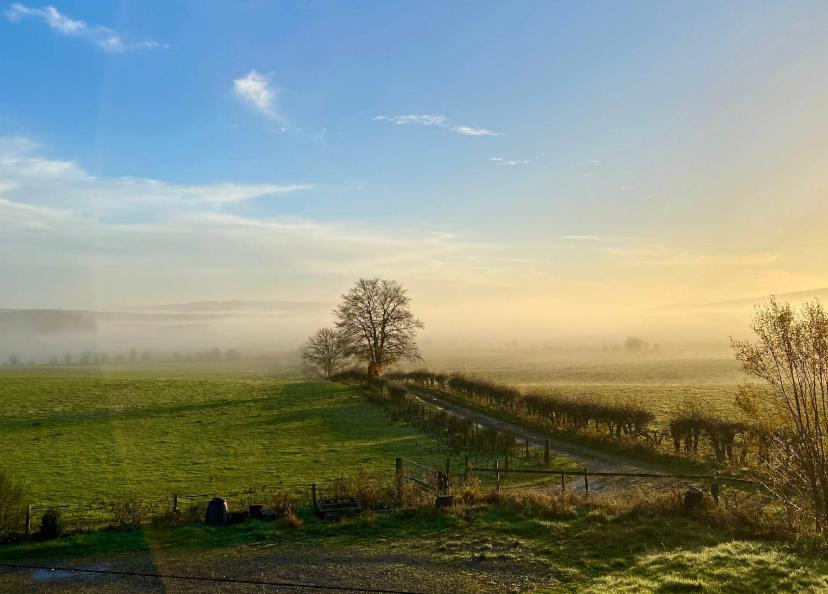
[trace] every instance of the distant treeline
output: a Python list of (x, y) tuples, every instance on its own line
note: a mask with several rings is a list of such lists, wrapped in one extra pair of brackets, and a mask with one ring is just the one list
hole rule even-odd
[(694, 455), (708, 451), (718, 464), (747, 464), (750, 454), (761, 461), (767, 448), (750, 425), (738, 419), (731, 419), (705, 410), (700, 406), (687, 406), (673, 412), (665, 425), (656, 425), (656, 415), (643, 403), (634, 399), (610, 401), (593, 398), (577, 398), (556, 394), (522, 393), (513, 387), (458, 374), (435, 373), (425, 370), (408, 372), (391, 372), (384, 375), (385, 380), (404, 385), (414, 385), (445, 391), (454, 396), (514, 415), (538, 421), (551, 428), (629, 444), (636, 444), (656, 449), (661, 449), (668, 436), (674, 452)]
[(114, 364), (145, 363), (153, 361), (229, 361), (241, 359), (242, 355), (239, 350), (214, 348), (202, 351), (187, 352), (160, 353), (132, 348), (125, 352), (109, 353), (105, 352), (83, 351), (75, 353), (67, 352), (59, 356), (53, 355), (47, 359), (23, 361), (17, 354), (11, 354), (3, 364), (12, 367), (22, 366), (47, 365), (55, 366), (62, 365), (101, 365)]

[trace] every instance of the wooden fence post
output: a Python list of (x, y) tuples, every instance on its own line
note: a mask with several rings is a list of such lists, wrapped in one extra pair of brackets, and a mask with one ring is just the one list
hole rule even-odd
[(565, 474), (563, 473), (561, 473), (561, 487), (562, 493), (565, 492)]
[(403, 469), (403, 460), (401, 457), (397, 457), (395, 461), (395, 479), (397, 499), (398, 503), (402, 502), (403, 492), (403, 482), (404, 478)]
[(548, 467), (550, 464), (550, 454), (551, 444), (549, 439), (547, 438), (544, 443), (544, 465)]
[(584, 476), (585, 492), (588, 496), (589, 492), (588, 469), (589, 468), (585, 467), (584, 466)]
[(446, 458), (445, 465), (445, 494), (447, 495), (449, 494), (450, 474), (450, 458)]
[(177, 515), (179, 511), (179, 506), (178, 495), (176, 492), (173, 496), (173, 513)]
[(496, 473), (496, 491), (500, 493), (500, 480), (499, 463), (496, 459), (494, 462), (494, 466)]
[(32, 506), (33, 505), (29, 504), (26, 509), (25, 528), (25, 535), (27, 538), (31, 536), (32, 510)]
[(714, 500), (718, 505), (719, 501), (719, 489), (718, 472), (716, 472), (711, 484), (711, 495), (713, 496)]

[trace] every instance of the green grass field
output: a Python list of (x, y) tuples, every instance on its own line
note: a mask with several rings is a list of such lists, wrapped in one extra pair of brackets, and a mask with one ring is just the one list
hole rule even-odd
[[(366, 469), (393, 472), (394, 458), (399, 455), (438, 465), (443, 458), (432, 439), (405, 425), (392, 423), (380, 408), (368, 402), (356, 387), (304, 379), (292, 370), (259, 359), (215, 365), (199, 364), (14, 369), (0, 369), (0, 450), (3, 460), (37, 502), (91, 502), (128, 494), (162, 498), (174, 493), (221, 493), (260, 484), (307, 485)], [(321, 522), (303, 507), (304, 528), (290, 529), (283, 523), (254, 522), (219, 530), (192, 523), (173, 527), (146, 525), (134, 531), (110, 530), (73, 534), (55, 541), (25, 541), (0, 547), (0, 558), (9, 561), (61, 560), (68, 563), (120, 559), (129, 564), (169, 559), (172, 572), (182, 563), (187, 573), (207, 572), (216, 550), (229, 566), (253, 554), (277, 565), (296, 550), (358, 552), (361, 557), (400, 553), (434, 582), (463, 573), (474, 590), (475, 579), (523, 579), (527, 588), (543, 592), (828, 591), (828, 569), (821, 554), (773, 540), (746, 541), (688, 517), (596, 509), (590, 499), (573, 508), (539, 510), (498, 503), (459, 508), (442, 514), (430, 509), (408, 509), (390, 515), (372, 514), (334, 525)], [(515, 368), (476, 374), (529, 387), (561, 390), (574, 395), (643, 398), (661, 413), (688, 396), (727, 406), (739, 381), (721, 381), (731, 372), (712, 364), (711, 381), (702, 380), (704, 365), (660, 362), (636, 383), (628, 381), (631, 371), (618, 364), (548, 368), (527, 373)], [(4, 582), (13, 589), (28, 583), (25, 574)]]
[(218, 493), (262, 484), (300, 486), (353, 473), (359, 469), (392, 471), (397, 455), (439, 462), (432, 440), (404, 425), (391, 423), (380, 409), (364, 400), (356, 388), (326, 382), (275, 377), (255, 369), (246, 374), (232, 368), (204, 373), (199, 369), (178, 368), (159, 373), (170, 377), (152, 378), (150, 370), (88, 370), (70, 369), (5, 370), (0, 376), (0, 445), (5, 465), (22, 482), (33, 500), (52, 503), (91, 502), (134, 493), (143, 497), (166, 497), (173, 493)]

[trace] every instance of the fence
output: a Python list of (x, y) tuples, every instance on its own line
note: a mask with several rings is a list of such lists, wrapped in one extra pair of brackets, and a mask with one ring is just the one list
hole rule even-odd
[(262, 504), (268, 508), (279, 509), (310, 504), (314, 490), (321, 497), (337, 497), (346, 492), (360, 493), (368, 485), (387, 484), (392, 492), (392, 473), (359, 471), (355, 476), (321, 480), (314, 483), (297, 481), (289, 483), (280, 482), (275, 484), (254, 486), (238, 490), (219, 490), (197, 493), (176, 493), (164, 498), (145, 498), (138, 496), (128, 496), (101, 502), (73, 503), (34, 503), (27, 506), (23, 526), (23, 535), (30, 537), (40, 529), (42, 515), (51, 510), (58, 511), (64, 532), (83, 532), (102, 528), (135, 526), (156, 521), (189, 519), (194, 520), (202, 518), (208, 501), (215, 496), (225, 498), (231, 511), (247, 509), (250, 504)]
[[(393, 476), (388, 472), (360, 472), (353, 476), (311, 483), (264, 485), (233, 491), (186, 494), (177, 493), (162, 499), (124, 498), (93, 504), (33, 504), (28, 506), (25, 519), (25, 536), (32, 536), (37, 517), (48, 510), (59, 510), (63, 527), (67, 531), (86, 531), (104, 527), (137, 526), (151, 521), (168, 519), (172, 521), (183, 519), (195, 520), (202, 517), (208, 500), (217, 496), (227, 499), (230, 509), (242, 510), (253, 504), (262, 504), (276, 510), (310, 503), (316, 498), (351, 496), (364, 501), (380, 491), (383, 498), (388, 498), (381, 507), (386, 508), (395, 495), (397, 505), (404, 501), (407, 487), (411, 487), (421, 494), (438, 497), (450, 495), (452, 488), (469, 482), (474, 476), (494, 479), (492, 486), (498, 491), (505, 486), (505, 479), (511, 475), (523, 477), (559, 477), (562, 490), (567, 488), (567, 479), (583, 480), (583, 492), (590, 493), (590, 479), (624, 478), (658, 480), (676, 479), (709, 482), (711, 495), (718, 500), (719, 485), (729, 483), (760, 490), (765, 489), (760, 482), (740, 477), (721, 475), (638, 472), (590, 471), (586, 467), (575, 470), (567, 468), (531, 468), (515, 466), (516, 459), (495, 460), (491, 467), (474, 466), (468, 457), (462, 460), (447, 459), (438, 466), (397, 457)], [(452, 468), (462, 468), (462, 472), (452, 472)], [(534, 486), (523, 483), (515, 486)]]
[[(526, 477), (536, 476), (543, 477), (559, 477), (562, 492), (566, 490), (568, 479), (574, 478), (582, 482), (581, 488), (586, 495), (590, 494), (590, 480), (593, 479), (593, 490), (597, 481), (614, 478), (643, 479), (660, 481), (675, 480), (693, 481), (709, 485), (709, 491), (717, 502), (722, 484), (731, 484), (755, 490), (764, 491), (766, 487), (760, 482), (752, 479), (718, 474), (699, 474), (636, 472), (590, 471), (586, 466), (579, 470), (546, 468), (523, 468), (510, 466), (510, 460), (507, 456), (503, 461), (495, 460), (491, 467), (472, 466), (467, 456), (463, 462), (463, 473), (450, 474), (452, 463), (450, 457), (445, 460), (445, 468), (430, 467), (415, 461), (402, 458), (396, 459), (398, 500), (402, 498), (402, 491), (406, 482), (410, 482), (424, 492), (436, 495), (449, 495), (452, 486), (456, 487), (469, 482), (476, 474), (478, 479), (491, 476), (494, 480), (493, 488), (498, 492), (505, 487), (505, 478), (511, 475)], [(537, 487), (537, 484), (523, 483), (513, 486), (528, 487)]]
[(398, 502), (403, 500), (404, 483), (408, 482), (423, 492), (438, 495), (448, 495), (450, 480), (450, 472), (451, 460), (447, 457), (444, 469), (428, 466), (412, 460), (397, 457), (395, 463), (395, 482)]

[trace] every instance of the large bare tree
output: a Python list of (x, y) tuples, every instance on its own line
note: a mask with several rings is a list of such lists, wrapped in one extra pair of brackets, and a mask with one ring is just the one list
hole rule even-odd
[(373, 279), (359, 279), (353, 288), (343, 296), (343, 301), (335, 311), (337, 328), (348, 338), (353, 356), (367, 364), (369, 375), (379, 375), (388, 366), (400, 360), (416, 360), (421, 358), (416, 342), (416, 331), (423, 328), (423, 323), (415, 317), (410, 308), (410, 300), (404, 287), (395, 280)]
[(350, 356), (350, 345), (346, 336), (338, 330), (327, 328), (323, 328), (310, 337), (302, 351), (303, 360), (308, 364), (319, 368), (328, 377), (346, 362)]
[(786, 504), (812, 515), (821, 531), (828, 527), (828, 408), (828, 317), (819, 301), (805, 304), (797, 316), (788, 303), (780, 304), (773, 298), (770, 303), (757, 309), (752, 325), (758, 341), (731, 341), (736, 357), (742, 364), (746, 372), (767, 382), (772, 387), (769, 395), (757, 390), (743, 389), (737, 402), (752, 420), (766, 453), (763, 466), (771, 488)]

